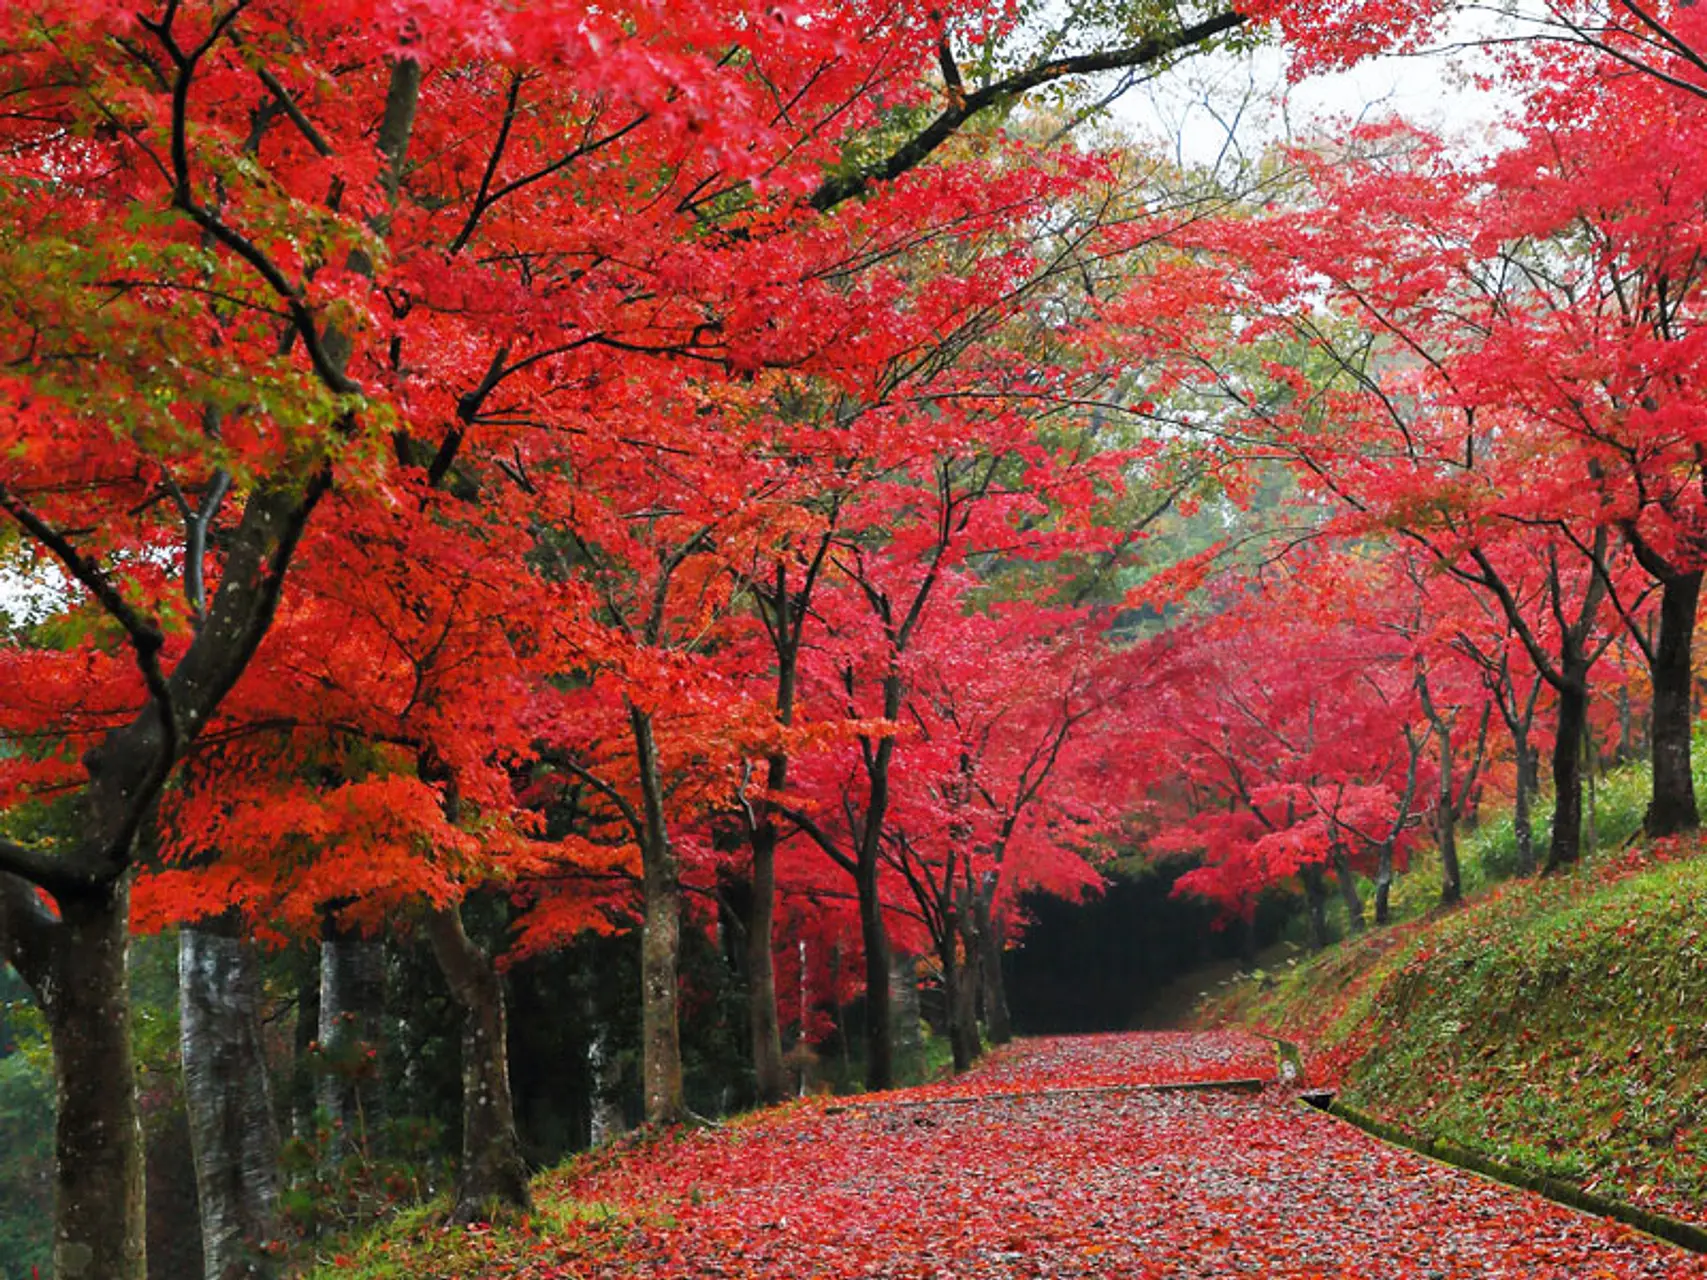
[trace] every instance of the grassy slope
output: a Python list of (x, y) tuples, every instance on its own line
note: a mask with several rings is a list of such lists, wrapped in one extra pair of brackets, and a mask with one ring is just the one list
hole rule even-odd
[(619, 1240), (632, 1219), (611, 1206), (580, 1203), (552, 1195), (546, 1183), (555, 1173), (535, 1183), (540, 1205), (526, 1219), (507, 1218), (497, 1223), (458, 1227), (443, 1224), (445, 1205), (436, 1203), (412, 1209), (341, 1247), (327, 1250), (321, 1263), (306, 1270), (303, 1280), (462, 1280), (486, 1274), (504, 1274), (523, 1280), (552, 1280), (583, 1275), (611, 1240)]
[[(1634, 769), (1603, 789), (1602, 849), (1569, 877), (1488, 883), (1461, 909), (1434, 919), (1420, 913), (1431, 892), (1430, 875), (1419, 868), (1406, 895), (1411, 920), (1338, 946), (1316, 958), (1239, 981), (1208, 1002), (1202, 1017), (1257, 1026), (1305, 1043), (1313, 1081), (1339, 1084), (1347, 1100), (1405, 1126), (1644, 1207), (1707, 1223), (1707, 854), (1695, 846), (1620, 848), (1640, 809)], [(1509, 825), (1494, 823), (1474, 837), (1471, 866), (1497, 869), (1509, 858)]]

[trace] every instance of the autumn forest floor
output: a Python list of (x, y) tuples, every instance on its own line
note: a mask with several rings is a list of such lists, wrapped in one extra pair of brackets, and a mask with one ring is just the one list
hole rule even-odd
[(1419, 1138), (1444, 1141), (1519, 1170), (1560, 1180), (1593, 1194), (1707, 1226), (1707, 857), (1693, 841), (1665, 845), (1602, 849), (1569, 875), (1494, 883), (1463, 906), (1352, 939), (1312, 959), (1280, 964), (1225, 988), (1199, 1015), (1210, 1025), (1244, 1024), (1285, 1036), (1303, 1045), (1310, 1081), (1339, 1089), (1340, 1098)]
[[(790, 1280), (1082, 1277), (1528, 1277), (1707, 1277), (1707, 1262), (1632, 1231), (1395, 1149), (1303, 1104), (1278, 1082), (1271, 1046), (1243, 1033), (1206, 1032), (1037, 1040), (1008, 1047), (970, 1074), (924, 1088), (850, 1098), (807, 1100), (705, 1130), (677, 1132), (590, 1152), (538, 1181), (539, 1212), (526, 1224), (499, 1229), (445, 1230), (423, 1214), (375, 1239), (317, 1280), (707, 1277)], [(1173, 1090), (1166, 1085), (1262, 1080), (1261, 1091)]]

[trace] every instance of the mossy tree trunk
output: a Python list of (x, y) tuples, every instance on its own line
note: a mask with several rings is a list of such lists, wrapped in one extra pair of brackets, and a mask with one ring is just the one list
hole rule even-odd
[(194, 1161), (205, 1280), (263, 1280), (275, 1275), (280, 1144), (265, 1050), (261, 1037), (261, 982), (255, 955), (235, 917), (179, 929), (179, 993), (181, 1066)]
[(642, 1067), (645, 1116), (648, 1124), (674, 1124), (687, 1118), (679, 1025), (681, 894), (679, 863), (668, 833), (663, 782), (651, 714), (631, 704), (629, 712), (642, 798), (640, 821), (644, 915), (642, 934)]
[(489, 955), (468, 936), (458, 907), (449, 906), (428, 913), (425, 929), (436, 960), (461, 1011), (462, 1142), (460, 1164), (451, 1218), (457, 1224), (489, 1219), (494, 1206), (526, 1213), (532, 1206), (528, 1175), (515, 1122), (509, 1069), (507, 1007), (504, 985)]
[(66, 1280), (141, 1280), (145, 1277), (144, 1150), (135, 1086), (128, 959), (128, 877), (106, 894), (63, 901), (47, 981), (38, 992), (52, 1037), (56, 1090), (56, 1121), (54, 1275)]

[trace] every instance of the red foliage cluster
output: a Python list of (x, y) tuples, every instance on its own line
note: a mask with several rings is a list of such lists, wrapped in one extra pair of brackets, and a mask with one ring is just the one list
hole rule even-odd
[[(242, 914), (262, 937), (445, 916), (477, 890), (504, 895), (519, 952), (643, 921), (647, 1112), (661, 1120), (683, 1112), (676, 1000), (684, 892), (747, 883), (760, 1091), (778, 1092), (777, 955), (802, 1040), (864, 969), (873, 1077), (886, 1082), (890, 939), (940, 972), (964, 1061), (977, 1041), (969, 967), (997, 975), (1026, 890), (1086, 893), (1141, 791), (1155, 847), (1201, 860), (1183, 885), (1246, 917), (1265, 888), (1300, 881), (1319, 917), (1330, 870), (1350, 899), (1360, 870), (1385, 889), (1431, 821), (1453, 898), (1452, 830), (1496, 771), (1489, 724), (1511, 730), (1514, 790), (1532, 793), (1538, 697), (1555, 712), (1553, 861), (1575, 857), (1590, 671), (1643, 662), (1652, 681), (1656, 772), (1688, 790), (1689, 644), (1707, 557), (1705, 121), (1690, 77), (1625, 77), (1583, 58), (1510, 65), (1528, 97), (1516, 144), (1493, 161), (1463, 160), (1415, 132), (1383, 126), (1298, 157), (1286, 206), (1204, 218), (1120, 157), (983, 127), (984, 113), (1094, 69), (1154, 67), (1253, 21), (1278, 23), (1307, 69), (1413, 41), (1443, 7), (1363, 0), (1139, 17), (1074, 10), (1112, 50), (1082, 57), (1035, 39), (1014, 3), (302, 0), (22, 0), (0, 11), (8, 108), (0, 118), (0, 262), (14, 302), (1, 317), (0, 553), (46, 594), (0, 649), (0, 952), (39, 993), (90, 992), (57, 1031), (105, 1021), (124, 1001), (122, 965), (91, 984), (65, 975), (122, 950), (135, 874), (140, 925)], [(1136, 504), (1250, 499), (1250, 461), (1291, 465), (1313, 534), (1342, 540), (1281, 591), (1225, 591), (1202, 621), (1154, 644), (1116, 642), (1206, 582), (1220, 543), (1124, 593), (1100, 580), (1149, 529)], [(1597, 40), (1683, 64), (1700, 17), (1617, 4)], [(1173, 395), (1231, 446), (1200, 454), (1125, 430)], [(1657, 833), (1695, 821), (1677, 785), (1655, 804)]]

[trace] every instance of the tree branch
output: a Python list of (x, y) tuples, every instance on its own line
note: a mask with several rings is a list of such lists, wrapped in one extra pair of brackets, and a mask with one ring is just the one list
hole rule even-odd
[(919, 165), (977, 114), (1038, 87), (1065, 78), (1156, 63), (1177, 52), (1201, 45), (1246, 23), (1245, 15), (1231, 10), (1178, 31), (1149, 38), (1119, 49), (1050, 60), (1016, 73), (956, 99), (951, 91), (950, 105), (927, 126), (880, 161), (850, 173), (827, 178), (808, 198), (809, 206), (824, 212), (866, 191), (874, 183), (893, 180)]
[[(0, 960), (11, 965), (31, 989), (40, 1005), (47, 1006), (51, 995), (51, 955), (55, 932), (60, 926), (41, 901), (33, 884), (0, 869)], [(6, 842), (0, 842), (0, 856), (10, 846)]]
[(0, 509), (4, 509), (23, 529), (50, 550), (75, 580), (91, 593), (106, 612), (125, 630), (135, 654), (136, 660), (152, 700), (158, 705), (166, 738), (166, 759), (175, 758), (177, 733), (171, 693), (158, 661), (164, 638), (156, 623), (140, 614), (117, 589), (99, 565), (81, 555), (65, 536), (45, 521), (1, 482)]
[(565, 753), (550, 752), (541, 754), (541, 758), (552, 765), (563, 768), (594, 789), (615, 805), (624, 820), (634, 832), (637, 839), (644, 840), (645, 826), (637, 810), (616, 788), (587, 769)]
[(836, 865), (850, 875), (855, 873), (856, 865), (854, 860), (838, 848), (836, 842), (809, 816), (787, 805), (777, 804), (777, 809), (803, 833), (807, 835)]

